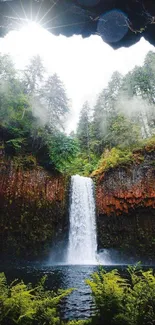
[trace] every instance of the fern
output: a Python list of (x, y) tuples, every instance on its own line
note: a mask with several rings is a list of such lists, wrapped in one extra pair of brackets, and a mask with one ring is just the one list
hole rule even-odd
[(44, 286), (45, 286), (46, 277), (42, 278), (36, 287), (32, 288), (31, 284), (26, 285), (23, 281), (18, 282), (18, 280), (13, 281), (10, 285), (8, 285), (4, 273), (0, 273), (0, 305), (1, 309), (0, 316), (0, 325), (12, 325), (16, 324), (25, 325), (57, 325), (61, 324), (61, 322), (58, 311), (58, 306), (63, 299), (72, 292), (72, 288), (65, 291), (60, 290), (57, 294), (49, 290), (45, 290)]

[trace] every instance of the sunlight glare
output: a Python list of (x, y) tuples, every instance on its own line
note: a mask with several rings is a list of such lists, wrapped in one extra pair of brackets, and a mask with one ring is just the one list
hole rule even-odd
[(37, 23), (33, 21), (30, 21), (26, 24), (28, 25), (23, 26), (21, 29), (21, 31), (25, 31), (26, 30), (28, 32), (32, 32), (32, 33), (36, 31), (40, 31), (38, 30), (42, 29), (41, 25), (40, 25)]
[(46, 43), (45, 36), (46, 32), (40, 25), (35, 22), (28, 22), (28, 24), (21, 28), (18, 35), (20, 39), (20, 45), (25, 47), (26, 45), (27, 51), (27, 52), (31, 54), (37, 53), (40, 47), (44, 47), (45, 43), (44, 44), (44, 39)]

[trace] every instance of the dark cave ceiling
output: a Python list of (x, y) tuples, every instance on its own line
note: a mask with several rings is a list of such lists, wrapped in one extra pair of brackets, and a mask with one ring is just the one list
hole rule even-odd
[(155, 0), (0, 0), (0, 36), (2, 37), (9, 31), (13, 29), (18, 29), (29, 20), (33, 20), (41, 24), (45, 28), (54, 34), (57, 35), (63, 34), (69, 37), (75, 34), (85, 37), (96, 34), (101, 36), (103, 40), (116, 49), (125, 46), (127, 47), (132, 45), (138, 41), (142, 36), (152, 44), (155, 45)]

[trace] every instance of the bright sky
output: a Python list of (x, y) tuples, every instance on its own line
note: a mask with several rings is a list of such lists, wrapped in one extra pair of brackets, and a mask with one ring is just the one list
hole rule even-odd
[(71, 117), (68, 128), (69, 131), (75, 129), (79, 112), (85, 100), (89, 101), (92, 106), (94, 103), (97, 95), (107, 84), (113, 72), (116, 70), (124, 74), (130, 70), (136, 65), (141, 65), (148, 51), (151, 50), (155, 51), (155, 48), (148, 43), (143, 39), (135, 45), (127, 49), (125, 47), (118, 50), (114, 50), (108, 45), (98, 36), (91, 36), (90, 38), (84, 39), (80, 36), (75, 36), (68, 38), (61, 36), (54, 36), (39, 26), (32, 24), (23, 28), (19, 31), (12, 31), (4, 38), (0, 40), (0, 52), (11, 53), (18, 68), (23, 68), (31, 56), (38, 54), (42, 57), (48, 73), (56, 72), (64, 83), (67, 91), (68, 96), (71, 100)]

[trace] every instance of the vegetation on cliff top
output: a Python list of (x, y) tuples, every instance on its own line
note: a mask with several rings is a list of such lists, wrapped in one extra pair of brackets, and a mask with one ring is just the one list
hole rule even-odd
[[(25, 168), (33, 168), (37, 162), (44, 167), (50, 170), (56, 170), (70, 174), (75, 174), (90, 175), (93, 171), (93, 175), (100, 173), (109, 168), (117, 166), (131, 163), (135, 161), (139, 162), (143, 160), (143, 154), (136, 157), (136, 153), (133, 154), (133, 150), (138, 150), (142, 147), (144, 142), (155, 134), (155, 111), (154, 107), (155, 89), (154, 85), (155, 81), (155, 71), (154, 67), (155, 59), (155, 53), (149, 52), (146, 57), (142, 67), (136, 67), (130, 72), (124, 76), (116, 71), (112, 76), (106, 88), (101, 91), (93, 108), (86, 101), (82, 108), (76, 133), (72, 132), (68, 137), (65, 132), (65, 125), (69, 115), (69, 108), (70, 104), (63, 84), (60, 79), (56, 74), (47, 77), (45, 69), (39, 56), (32, 58), (27, 67), (21, 71), (16, 70), (10, 57), (6, 55), (0, 55), (0, 138), (4, 141), (5, 153), (13, 158), (16, 165), (20, 165)], [(153, 137), (150, 141), (154, 141)]]
[(106, 149), (105, 150), (98, 163), (97, 169), (96, 170), (92, 172), (91, 176), (97, 176), (103, 173), (111, 168), (120, 167), (128, 167), (129, 165), (142, 163), (144, 161), (145, 153), (147, 153), (151, 152), (155, 150), (155, 136), (151, 137), (138, 143), (138, 147), (136, 147), (132, 150), (128, 148), (124, 148), (115, 147), (110, 150)]
[[(136, 67), (130, 72), (124, 76), (117, 72), (114, 72), (106, 88), (101, 91), (93, 108), (90, 108), (88, 101), (83, 105), (80, 116), (78, 125), (77, 132), (74, 136), (77, 140), (80, 148), (80, 152), (76, 157), (70, 167), (72, 173), (77, 172), (78, 165), (78, 172), (85, 175), (90, 175), (93, 171), (93, 175), (103, 172), (109, 168), (121, 165), (126, 165), (136, 161), (137, 163), (143, 161), (143, 148), (149, 151), (149, 146), (154, 149), (155, 119), (155, 111), (154, 107), (155, 101), (155, 53), (149, 52), (146, 57), (142, 67)], [(136, 149), (139, 153), (136, 158)]]
[(4, 144), (4, 150), (7, 156), (11, 157), (17, 165), (28, 168), (32, 168), (36, 161), (45, 168), (52, 170), (65, 171), (65, 166), (75, 155), (77, 151), (77, 142), (71, 137), (66, 135), (64, 131), (64, 127), (69, 111), (69, 103), (64, 86), (60, 79), (56, 74), (50, 76), (46, 76), (46, 72), (39, 56), (33, 57), (26, 68), (21, 71), (15, 69), (13, 62), (8, 55), (0, 55), (0, 138)]

